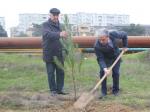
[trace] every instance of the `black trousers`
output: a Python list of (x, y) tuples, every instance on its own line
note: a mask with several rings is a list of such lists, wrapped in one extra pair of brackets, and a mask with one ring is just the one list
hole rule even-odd
[(59, 67), (59, 66), (52, 62), (46, 62), (46, 66), (48, 78), (48, 82), (50, 90), (51, 91), (58, 91), (58, 92), (63, 90), (64, 84), (64, 70)]
[[(112, 92), (114, 93), (119, 91), (119, 78), (120, 72), (119, 74), (120, 66), (121, 61), (119, 60), (116, 64), (112, 70), (112, 75), (113, 81)], [(103, 94), (107, 94), (107, 78), (105, 78), (101, 85), (101, 91)], [(100, 73), (100, 77), (101, 79), (104, 75), (104, 71), (101, 67)]]

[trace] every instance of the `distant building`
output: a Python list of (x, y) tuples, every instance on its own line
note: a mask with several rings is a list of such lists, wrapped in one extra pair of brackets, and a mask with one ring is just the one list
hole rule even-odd
[(83, 36), (91, 36), (95, 33), (92, 31), (92, 27), (91, 27), (88, 25), (83, 24), (81, 25), (76, 25), (72, 26), (72, 32), (73, 36), (80, 36), (78, 35)]
[[(130, 24), (129, 19), (129, 15), (125, 15), (113, 14), (104, 14), (88, 13), (77, 13), (75, 14), (67, 14), (68, 18), (69, 18), (70, 24), (74, 24), (78, 25), (85, 24), (91, 26), (105, 26), (118, 25), (116, 26), (121, 25), (119, 26)], [(64, 18), (64, 14), (61, 14), (60, 17), (60, 22), (63, 23)]]
[(18, 27), (11, 27), (10, 30), (10, 37), (20, 37), (20, 34), (24, 32), (22, 31), (20, 31)]
[(0, 17), (0, 24), (3, 28), (4, 30), (5, 28), (5, 18), (4, 17)]
[[(83, 25), (94, 26), (121, 26), (125, 25), (130, 24), (129, 21), (129, 15), (125, 15), (111, 14), (103, 14), (89, 13), (79, 12), (81, 13), (71, 14), (67, 14), (67, 15), (69, 19), (69, 23), (73, 25), (81, 25), (85, 24)], [(38, 24), (40, 24), (48, 19), (48, 14), (45, 14), (25, 13), (23, 14), (19, 14), (19, 23), (18, 27), (20, 31), (26, 32), (26, 31), (33, 23)], [(64, 15), (66, 14), (60, 14), (60, 23), (64, 23)]]
[(19, 32), (18, 33), (18, 28), (16, 27), (11, 27), (10, 30), (10, 37), (16, 37), (16, 36)]
[(19, 14), (19, 26), (18, 24), (19, 31), (26, 32), (26, 31), (33, 23), (36, 24), (40, 24), (48, 19), (48, 14), (38, 14), (32, 13), (34, 14), (30, 13), (31, 14), (27, 13), (23, 13), (25, 14)]
[(26, 33), (29, 37), (33, 37), (33, 28), (31, 27), (26, 30)]
[(129, 15), (125, 15), (111, 14), (103, 14), (89, 13), (79, 12), (81, 13), (71, 14), (61, 14), (60, 17), (60, 23), (64, 24), (64, 15), (67, 15), (69, 20), (69, 24), (73, 25), (72, 26), (72, 32), (74, 36), (81, 35), (86, 35), (88, 36), (95, 35), (95, 31), (100, 28), (106, 27), (107, 28), (115, 28), (115, 26), (128, 26), (130, 24), (129, 19)]
[[(73, 25), (77, 25), (78, 23), (77, 15), (75, 14), (67, 14), (68, 19), (69, 17), (69, 23)], [(60, 23), (64, 23), (64, 17), (66, 14), (60, 14)]]
[[(125, 26), (130, 24), (129, 21), (129, 15), (125, 15), (111, 14), (102, 14), (90, 13), (78, 12), (80, 13), (72, 14), (67, 14), (68, 18), (69, 18), (69, 22), (72, 27), (72, 31), (75, 36), (78, 35), (93, 35), (95, 34), (95, 30), (102, 27), (106, 27), (121, 26)], [(41, 14), (29, 13), (25, 13), (23, 14), (19, 14), (19, 24), (15, 29), (15, 30), (13, 29), (12, 35), (16, 34), (14, 33), (20, 34), (17, 32), (21, 32), (30, 35), (31, 31), (30, 27), (31, 29), (32, 24), (41, 24), (48, 19), (49, 14)], [(60, 23), (64, 24), (64, 15), (66, 14), (60, 14)]]

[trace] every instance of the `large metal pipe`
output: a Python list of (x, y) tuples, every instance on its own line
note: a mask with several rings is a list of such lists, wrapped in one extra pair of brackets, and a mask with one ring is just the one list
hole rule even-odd
[[(129, 36), (128, 39), (128, 44), (130, 48), (150, 48), (150, 37), (146, 36)], [(78, 45), (82, 48), (92, 48), (95, 42), (96, 38), (97, 37), (74, 37), (73, 39), (74, 43), (80, 44)], [(119, 46), (122, 46), (120, 41), (118, 41)]]
[(41, 48), (41, 38), (39, 37), (14, 37), (12, 38), (0, 38), (0, 49), (6, 49), (4, 48), (9, 49), (30, 49), (31, 48), (32, 49), (37, 48)]
[[(27, 48), (26, 49), (42, 48), (41, 47), (42, 38), (40, 37), (16, 37), (12, 38), (0, 38), (0, 49), (8, 49), (8, 48), (12, 49), (14, 48), (23, 49)], [(128, 44), (130, 48), (150, 48), (150, 36), (129, 36), (128, 40)], [(79, 36), (77, 37), (73, 37), (73, 42), (76, 44), (78, 44), (80, 48), (92, 48), (96, 39), (96, 37), (91, 36), (81, 37), (83, 36)], [(119, 44), (121, 43), (120, 41)]]

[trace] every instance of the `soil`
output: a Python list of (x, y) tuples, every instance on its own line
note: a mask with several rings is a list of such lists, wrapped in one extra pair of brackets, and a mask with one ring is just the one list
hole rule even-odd
[(16, 110), (20, 110), (23, 112), (133, 112), (134, 110), (133, 108), (120, 104), (111, 102), (107, 103), (99, 100), (94, 100), (89, 103), (84, 109), (76, 109), (73, 107), (74, 101), (73, 95), (70, 94), (65, 96), (59, 95), (52, 97), (50, 94), (46, 93), (35, 93), (34, 95), (30, 93), (22, 94), (23, 93), (13, 92), (12, 93), (8, 93), (4, 95), (0, 95), (0, 103), (1, 109), (0, 107), (0, 112), (21, 112)]

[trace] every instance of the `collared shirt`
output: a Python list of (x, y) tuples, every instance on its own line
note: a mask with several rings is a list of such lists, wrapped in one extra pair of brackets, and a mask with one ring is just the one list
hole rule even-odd
[(107, 44), (103, 45), (102, 46), (107, 49), (109, 48), (110, 50), (110, 48), (113, 49), (114, 47), (111, 39), (109, 39)]

